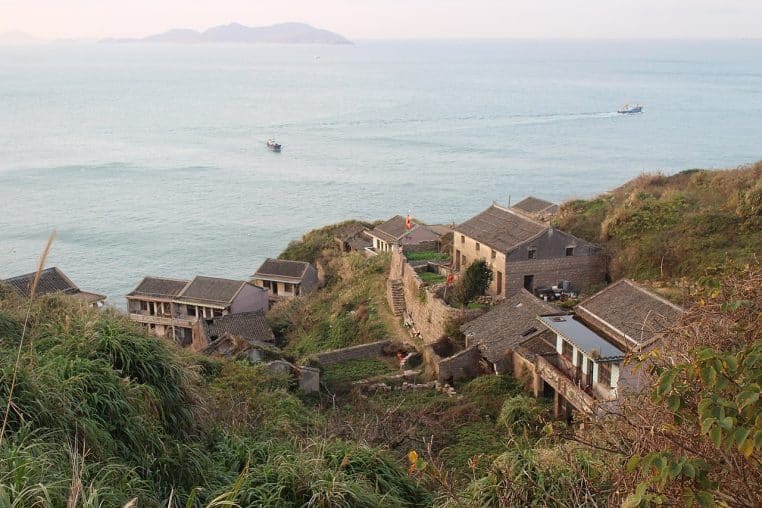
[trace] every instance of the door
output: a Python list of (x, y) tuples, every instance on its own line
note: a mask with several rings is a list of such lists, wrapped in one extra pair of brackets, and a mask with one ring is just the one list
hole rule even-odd
[(502, 294), (503, 280), (503, 276), (502, 272), (498, 271), (497, 272), (497, 281), (496, 292), (497, 296)]
[(531, 293), (533, 293), (534, 287), (534, 275), (525, 275), (524, 278), (524, 288)]
[(455, 269), (456, 271), (460, 271), (461, 263), (461, 254), (460, 250), (456, 250), (455, 257)]

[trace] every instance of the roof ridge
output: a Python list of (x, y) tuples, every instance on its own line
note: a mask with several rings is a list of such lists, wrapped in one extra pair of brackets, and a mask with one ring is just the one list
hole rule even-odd
[(490, 206), (509, 213), (527, 221), (546, 228), (549, 227), (548, 224), (542, 222), (528, 216), (510, 207), (504, 207), (493, 202), (494, 203)]

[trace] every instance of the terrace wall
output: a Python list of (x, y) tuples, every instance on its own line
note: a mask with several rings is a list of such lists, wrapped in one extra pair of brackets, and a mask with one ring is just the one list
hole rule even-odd
[(317, 362), (324, 366), (356, 359), (369, 358), (375, 357), (381, 355), (391, 344), (391, 340), (382, 340), (376, 342), (343, 348), (315, 354)]

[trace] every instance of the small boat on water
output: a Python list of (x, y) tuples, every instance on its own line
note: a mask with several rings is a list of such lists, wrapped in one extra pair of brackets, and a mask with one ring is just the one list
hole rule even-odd
[(617, 113), (622, 114), (631, 114), (638, 113), (642, 112), (644, 106), (640, 105), (631, 105), (627, 104), (623, 106), (617, 111)]
[(268, 139), (267, 142), (267, 147), (271, 150), (276, 152), (280, 152), (281, 150), (281, 144), (277, 143), (272, 139)]

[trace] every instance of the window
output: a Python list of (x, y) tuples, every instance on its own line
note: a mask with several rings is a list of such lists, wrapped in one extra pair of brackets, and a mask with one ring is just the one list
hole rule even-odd
[(148, 302), (142, 301), (140, 301), (140, 310), (143, 311), (147, 311), (148, 309)]
[(465, 244), (465, 236), (463, 235), (461, 235), (461, 243), (464, 244)]
[(480, 243), (476, 242), (475, 245), (475, 250), (478, 251), (480, 250)]
[(220, 309), (214, 309), (213, 312), (213, 317), (220, 317), (223, 315), (223, 311)]
[(567, 257), (575, 255), (574, 254), (574, 247), (566, 247), (565, 252), (565, 254)]
[(603, 364), (598, 364), (598, 382), (606, 386), (611, 386), (611, 369), (610, 364), (606, 363), (601, 363)]
[(492, 260), (496, 259), (496, 252), (493, 248), (491, 251), (491, 258)]
[(285, 283), (284, 286), (284, 292), (288, 293), (292, 292), (292, 286), (294, 286), (290, 283)]
[(570, 343), (564, 340), (562, 342), (562, 356), (568, 360), (571, 361), (572, 357), (573, 347)]
[(191, 305), (187, 305), (187, 314), (190, 316), (197, 316), (196, 307)]
[(536, 255), (536, 248), (534, 247), (530, 247), (528, 250), (528, 259), (535, 259)]
[(467, 266), (467, 258), (466, 256), (462, 256), (462, 264), (464, 267)]

